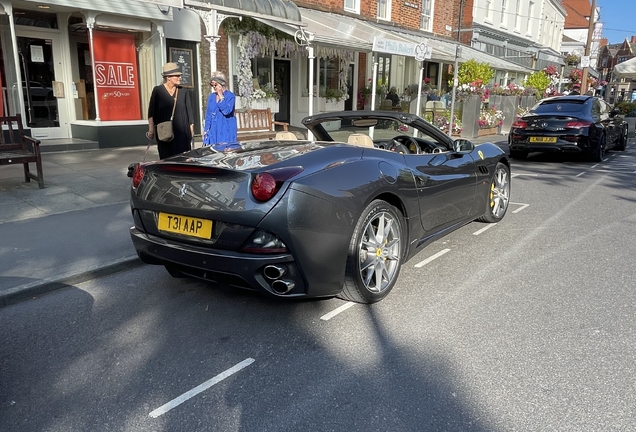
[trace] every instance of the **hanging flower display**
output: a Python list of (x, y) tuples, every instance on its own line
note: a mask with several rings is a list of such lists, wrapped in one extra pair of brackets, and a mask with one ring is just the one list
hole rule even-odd
[[(255, 93), (253, 82), (252, 64), (251, 60), (258, 57), (269, 57), (273, 55), (284, 58), (296, 57), (300, 55), (307, 56), (306, 48), (298, 45), (287, 35), (250, 18), (245, 18), (241, 20), (233, 19), (226, 20), (225, 30), (229, 34), (238, 34), (236, 68), (236, 72), (238, 83), (238, 95), (244, 99), (245, 103), (249, 106), (252, 99), (262, 97), (261, 93)], [(338, 88), (330, 90), (329, 95), (331, 99), (340, 100), (345, 100), (349, 98), (348, 91), (347, 76), (349, 64), (354, 61), (354, 52), (348, 50), (318, 46), (315, 51), (316, 57), (320, 59), (338, 59)]]

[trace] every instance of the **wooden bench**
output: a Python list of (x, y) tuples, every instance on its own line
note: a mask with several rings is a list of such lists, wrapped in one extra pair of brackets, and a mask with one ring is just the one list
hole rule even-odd
[(284, 131), (288, 131), (288, 123), (280, 122), (273, 120), (271, 108), (265, 109), (251, 109), (244, 111), (237, 111), (235, 114), (237, 121), (237, 137), (238, 141), (242, 141), (260, 139), (273, 139), (276, 135), (275, 125), (282, 126)]
[[(21, 115), (19, 114), (9, 117), (0, 117), (0, 157), (0, 165), (6, 165), (23, 163), (24, 168), (25, 182), (30, 182), (32, 179), (37, 181), (40, 188), (44, 188), (42, 164), (40, 149), (40, 141), (25, 135), (23, 129)], [(37, 175), (29, 171), (29, 163), (36, 163)], [(8, 127), (5, 130), (4, 126)]]

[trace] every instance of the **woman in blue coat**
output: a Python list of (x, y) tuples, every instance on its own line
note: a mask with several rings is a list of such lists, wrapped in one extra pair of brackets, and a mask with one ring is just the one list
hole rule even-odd
[(237, 124), (234, 111), (235, 107), (235, 96), (231, 91), (227, 90), (227, 81), (225, 75), (221, 72), (214, 72), (210, 80), (210, 85), (212, 89), (212, 93), (208, 96), (205, 118), (205, 123), (203, 137), (203, 144), (212, 146), (217, 150), (221, 151), (237, 147)]

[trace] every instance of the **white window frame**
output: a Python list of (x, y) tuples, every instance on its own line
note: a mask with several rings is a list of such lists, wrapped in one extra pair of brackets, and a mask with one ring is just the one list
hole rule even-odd
[(527, 26), (526, 33), (528, 36), (532, 36), (533, 26), (534, 17), (533, 16), (535, 3), (531, 1), (530, 3), (529, 1), (528, 12), (528, 22)]
[[(422, 0), (422, 4), (421, 5), (422, 9), (420, 23), (420, 28), (425, 31), (432, 32), (433, 30), (433, 22), (434, 14), (435, 0)], [(428, 15), (425, 14), (425, 11), (424, 4), (426, 1), (430, 1), (430, 10)], [(423, 27), (422, 24), (424, 16), (428, 17), (429, 21), (429, 27), (427, 28)]]
[(507, 0), (502, 0), (502, 6), (500, 18), (500, 26), (506, 28), (508, 23), (507, 6)]
[(492, 0), (485, 0), (485, 21), (492, 23), (493, 16), (492, 15)]
[[(377, 19), (381, 20), (390, 21), (391, 19), (391, 0), (378, 0), (377, 3)], [(380, 14), (381, 10), (380, 6), (382, 2), (383, 3), (386, 4), (386, 16), (381, 16)]]
[(519, 27), (520, 22), (521, 10), (521, 0), (517, 0), (515, 13), (514, 26), (514, 30), (518, 32), (520, 31), (520, 25)]
[[(344, 0), (343, 5), (344, 10), (348, 12), (357, 13), (355, 14), (360, 14), (360, 0)], [(353, 5), (352, 7), (347, 5), (347, 3), (349, 3)]]

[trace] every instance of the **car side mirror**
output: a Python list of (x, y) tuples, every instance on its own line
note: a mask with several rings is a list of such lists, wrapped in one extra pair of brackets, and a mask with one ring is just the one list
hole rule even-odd
[(458, 139), (454, 141), (453, 145), (454, 151), (459, 152), (471, 152), (475, 147), (473, 143), (472, 142), (465, 139)]

